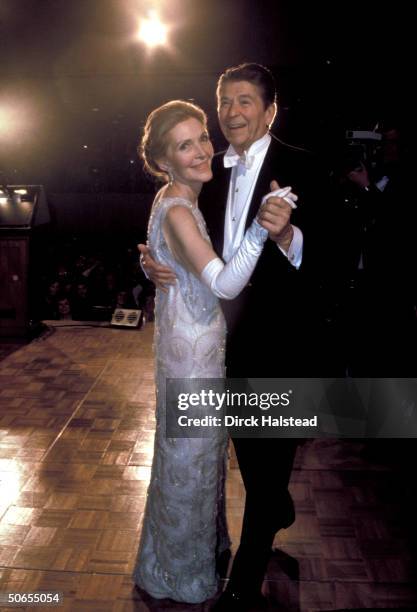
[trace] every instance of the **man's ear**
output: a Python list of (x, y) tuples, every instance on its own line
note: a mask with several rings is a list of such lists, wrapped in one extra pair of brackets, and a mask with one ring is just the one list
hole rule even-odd
[(278, 106), (276, 102), (274, 102), (267, 108), (266, 113), (266, 118), (268, 127), (271, 128), (272, 125), (278, 113)]

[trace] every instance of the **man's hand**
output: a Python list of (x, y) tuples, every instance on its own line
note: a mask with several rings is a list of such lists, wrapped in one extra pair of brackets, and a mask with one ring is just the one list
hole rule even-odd
[[(261, 226), (268, 230), (270, 239), (277, 243), (284, 251), (288, 252), (290, 246), (293, 238), (293, 229), (290, 223), (290, 219), (292, 210), (291, 206), (282, 198), (274, 196), (268, 199), (266, 203), (262, 206), (258, 214), (258, 220)], [(271, 192), (280, 188), (276, 181), (271, 181)]]
[(165, 292), (169, 291), (166, 285), (172, 285), (176, 283), (176, 276), (171, 268), (157, 264), (153, 258), (151, 257), (149, 248), (143, 244), (139, 244), (138, 249), (141, 254), (140, 259), (143, 269), (150, 280), (154, 283), (156, 287)]
[(369, 188), (371, 182), (369, 176), (368, 171), (364, 164), (361, 161), (357, 168), (353, 169), (347, 174), (347, 178), (352, 182), (359, 186), (360, 188), (365, 189)]

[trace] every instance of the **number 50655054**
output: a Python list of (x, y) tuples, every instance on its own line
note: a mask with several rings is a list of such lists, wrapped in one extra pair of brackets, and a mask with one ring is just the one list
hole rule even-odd
[(26, 593), (18, 592), (0, 593), (0, 604), (2, 603), (12, 607), (24, 604), (28, 606), (48, 605), (55, 606), (59, 605), (63, 603), (63, 597), (62, 593), (53, 591), (55, 592), (34, 592)]

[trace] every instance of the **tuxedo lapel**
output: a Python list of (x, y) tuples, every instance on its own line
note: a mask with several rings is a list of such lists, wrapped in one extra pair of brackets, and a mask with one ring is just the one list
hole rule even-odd
[(259, 209), (261, 201), (263, 196), (270, 192), (271, 170), (271, 163), (274, 156), (274, 150), (277, 144), (272, 140), (269, 147), (261, 168), (257, 180), (250, 204), (246, 221), (245, 230), (249, 227), (256, 215)]

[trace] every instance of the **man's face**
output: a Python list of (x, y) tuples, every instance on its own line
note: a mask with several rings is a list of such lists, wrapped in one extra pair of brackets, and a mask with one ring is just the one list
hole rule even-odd
[(400, 152), (399, 141), (400, 135), (397, 129), (393, 128), (385, 131), (382, 135), (383, 137), (382, 142), (383, 146), (382, 150), (383, 154), (383, 160), (385, 164), (397, 164), (400, 160)]
[(61, 315), (65, 315), (69, 314), (71, 310), (69, 301), (67, 301), (69, 300), (65, 298), (61, 300), (59, 300), (58, 305), (58, 310)]
[(272, 103), (266, 110), (264, 104), (259, 87), (247, 81), (231, 81), (223, 84), (218, 97), (218, 116), (221, 129), (226, 139), (240, 155), (267, 132), (275, 116), (276, 108)]

